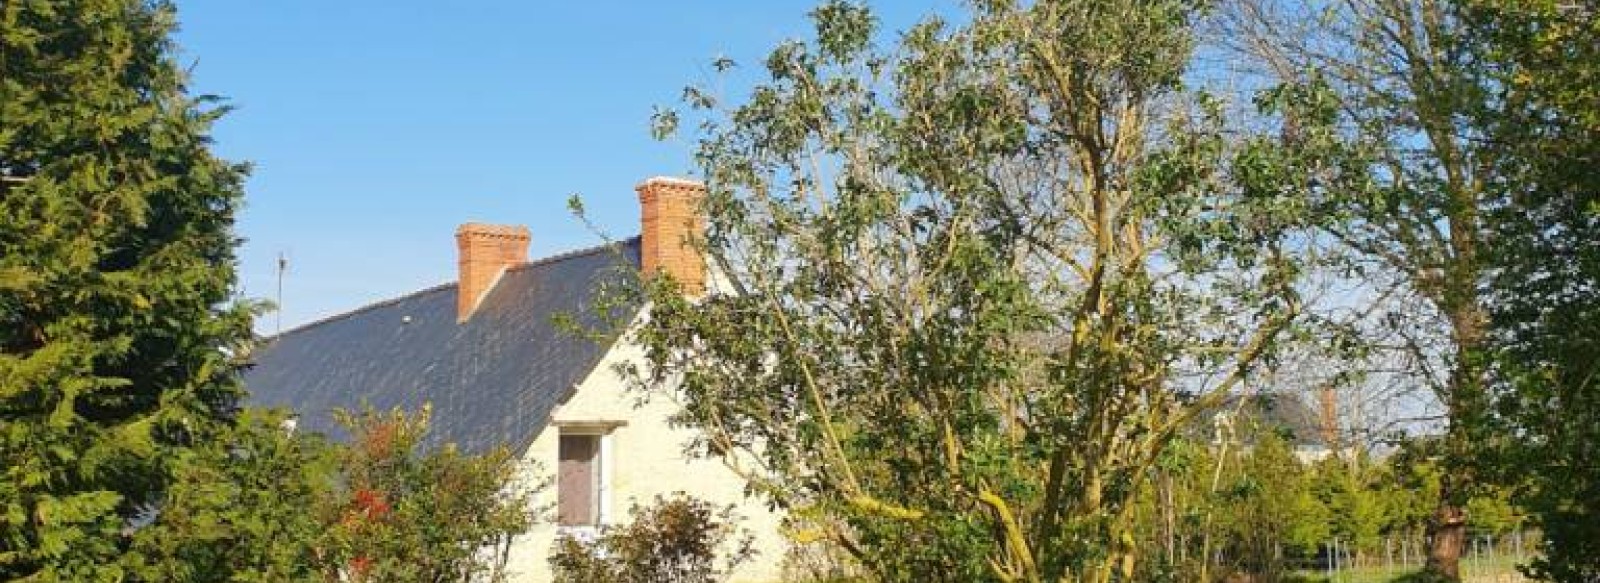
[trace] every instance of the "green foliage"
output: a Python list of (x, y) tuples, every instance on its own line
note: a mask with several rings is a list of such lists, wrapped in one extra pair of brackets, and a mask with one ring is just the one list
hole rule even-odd
[(126, 580), (185, 583), (218, 582), (439, 581), (496, 581), (504, 578), (504, 551), (512, 536), (525, 531), (537, 514), (528, 501), (536, 484), (521, 483), (516, 462), (500, 451), (472, 457), (447, 448), (426, 452), (417, 445), (427, 429), (427, 414), (365, 411), (343, 415), (354, 440), (351, 445), (329, 444), (319, 436), (291, 432), (282, 413), (246, 409), (222, 439), (192, 449), (173, 462), (174, 476), (160, 506), (141, 518), (120, 561)]
[(1381, 499), (1381, 492), (1377, 491), (1372, 469), (1365, 459), (1346, 460), (1328, 457), (1316, 466), (1319, 494), (1328, 508), (1330, 518), (1331, 534), (1360, 548), (1370, 549), (1377, 546), (1386, 508)]
[[(1489, 39), (1509, 40), (1536, 30), (1572, 35), (1568, 53), (1549, 52), (1535, 60), (1579, 57), (1582, 32), (1535, 26), (1518, 34), (1515, 13), (1556, 9), (1556, 3), (1386, 0), (1275, 3), (1244, 0), (1247, 42), (1281, 85), (1264, 96), (1265, 111), (1280, 123), (1285, 163), (1296, 169), (1286, 175), (1305, 181), (1315, 226), (1353, 255), (1356, 276), (1378, 282), (1372, 297), (1391, 298), (1390, 325), (1363, 338), (1371, 345), (1392, 347), (1413, 381), (1431, 390), (1444, 414), (1445, 434), (1433, 449), (1438, 461), (1438, 507), (1430, 525), (1430, 572), (1456, 581), (1465, 537), (1467, 501), (1490, 488), (1496, 457), (1515, 435), (1496, 423), (1489, 393), (1498, 378), (1490, 360), (1500, 332), (1519, 329), (1527, 322), (1490, 321), (1503, 304), (1492, 284), (1512, 272), (1497, 266), (1508, 227), (1540, 239), (1554, 227), (1550, 215), (1528, 214), (1517, 191), (1525, 187), (1513, 169), (1527, 136), (1503, 131), (1538, 119), (1513, 120), (1528, 101), (1526, 72), (1509, 72), (1506, 66), (1516, 60)], [(1543, 280), (1548, 256), (1519, 250), (1515, 260), (1531, 262), (1514, 285)], [(1550, 303), (1524, 295), (1544, 309)]]
[[(1245, 472), (1259, 482), (1259, 516), (1253, 516), (1254, 524), (1242, 532), (1255, 532), (1282, 542), (1288, 553), (1306, 556), (1313, 553), (1330, 536), (1331, 511), (1316, 498), (1314, 488), (1315, 476), (1303, 468), (1286, 441), (1274, 434), (1269, 434), (1257, 442), (1245, 464)], [(1267, 547), (1264, 543), (1256, 543), (1259, 553), (1264, 553)]]
[(1215, 515), (1214, 531), (1208, 534), (1218, 539), (1219, 550), (1233, 559), (1228, 567), (1233, 570), (1273, 577), (1280, 576), (1292, 569), (1290, 560), (1311, 556), (1326, 542), (1333, 523), (1332, 509), (1317, 496), (1315, 475), (1300, 464), (1284, 439), (1271, 431), (1257, 437), (1248, 451), (1238, 453), (1236, 463), (1221, 469), (1224, 473), (1215, 491), (1209, 493), (1210, 506), (1207, 511)]
[(734, 293), (689, 302), (660, 281), (652, 289), (652, 319), (635, 337), (648, 348), (651, 366), (630, 371), (641, 387), (682, 375), (686, 410), (679, 420), (703, 431), (705, 449), (737, 459), (752, 488), (803, 521), (807, 534), (836, 544), (884, 581), (1128, 580), (1135, 569), (1132, 503), (1168, 444), (1193, 416), (1219, 402), (1258, 366), (1297, 311), (1296, 258), (1286, 251), (1281, 227), (1296, 210), (1257, 196), (1233, 169), (1260, 158), (1254, 144), (1237, 145), (1218, 102), (1181, 86), (1203, 5), (1178, 1), (979, 2), (959, 26), (932, 18), (908, 30), (894, 51), (877, 48), (873, 15), (858, 4), (831, 1), (815, 10), (816, 40), (782, 44), (765, 62), (765, 76), (746, 102), (726, 111), (698, 88), (686, 98), (699, 127), (698, 157), (709, 186), (705, 249)]
[(322, 562), (321, 546), (328, 528), (321, 511), (333, 497), (340, 477), (335, 448), (315, 436), (290, 434), (282, 414), (247, 409), (226, 439), (196, 450), (178, 465), (179, 470), (153, 522), (135, 532), (131, 552), (135, 559), (134, 579), (143, 581), (186, 582), (265, 582), (326, 581), (333, 571)]
[[(1395, 551), (1393, 539), (1419, 541), (1438, 495), (1440, 469), (1429, 448), (1438, 440), (1412, 443), (1374, 460), (1357, 449), (1343, 458), (1329, 457), (1304, 462), (1278, 433), (1245, 430), (1237, 443), (1198, 444), (1187, 440), (1174, 445), (1140, 496), (1136, 533), (1143, 548), (1156, 549), (1135, 579), (1154, 581), (1189, 581), (1237, 576), (1267, 581), (1293, 581), (1306, 567), (1325, 564), (1327, 550), (1334, 541), (1357, 562), (1382, 560)], [(1512, 490), (1494, 487), (1467, 502), (1472, 533), (1501, 535), (1517, 532), (1527, 523), (1522, 512), (1506, 503)]]
[(351, 432), (353, 444), (339, 451), (340, 485), (320, 508), (327, 531), (316, 558), (331, 572), (349, 582), (468, 582), (504, 580), (505, 552), (515, 536), (526, 531), (537, 514), (531, 496), (543, 483), (524, 483), (517, 461), (503, 447), (480, 455), (465, 455), (449, 445), (434, 451), (423, 451), (419, 445), (428, 428), (428, 409), (410, 416), (399, 410), (384, 412), (366, 410), (341, 413), (339, 419)]
[(155, 506), (191, 461), (227, 433), (240, 391), (235, 380), (236, 358), (250, 339), (248, 307), (234, 303), (233, 221), (245, 168), (211, 155), (207, 128), (224, 110), (187, 94), (169, 37), (175, 22), (169, 3), (138, 0), (8, 1), (0, 6), (0, 308), (0, 524), (0, 579), (28, 578), (35, 581), (109, 581), (130, 578), (128, 526)]
[[(1161, 550), (1138, 579), (1184, 581), (1216, 577), (1236, 572), (1270, 580), (1282, 577), (1316, 553), (1330, 538), (1333, 518), (1327, 505), (1318, 495), (1318, 475), (1301, 463), (1287, 440), (1279, 432), (1246, 430), (1241, 443), (1209, 443), (1181, 442), (1175, 451), (1184, 459), (1179, 463), (1163, 463), (1154, 470), (1157, 474), (1143, 494), (1139, 533), (1146, 547)], [(1208, 565), (1219, 555), (1227, 559)]]
[(628, 524), (603, 527), (595, 540), (586, 541), (570, 536), (561, 536), (550, 559), (556, 583), (712, 583), (722, 580), (739, 566), (754, 558), (751, 534), (738, 529), (732, 506), (720, 508), (680, 493), (672, 497), (659, 497), (649, 506), (633, 506)]
[(1600, 471), (1592, 452), (1600, 437), (1600, 315), (1593, 297), (1600, 275), (1600, 176), (1592, 170), (1600, 151), (1600, 47), (1593, 40), (1600, 32), (1600, 15), (1593, 3), (1526, 0), (1507, 2), (1461, 0), (1466, 44), (1482, 57), (1481, 71), (1501, 93), (1472, 113), (1474, 122), (1486, 128), (1486, 140), (1501, 150), (1493, 168), (1499, 178), (1492, 186), (1506, 203), (1494, 215), (1499, 226), (1496, 243), (1493, 322), (1499, 331), (1495, 364), (1501, 380), (1498, 402), (1506, 433), (1521, 437), (1502, 452), (1501, 482), (1519, 487), (1516, 500), (1530, 510), (1547, 538), (1543, 557), (1533, 563), (1532, 574), (1552, 580), (1572, 581), (1600, 579)]

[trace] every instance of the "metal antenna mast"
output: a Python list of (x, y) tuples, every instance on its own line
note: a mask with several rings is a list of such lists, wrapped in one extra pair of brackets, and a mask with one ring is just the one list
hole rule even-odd
[(288, 266), (288, 261), (284, 252), (280, 251), (277, 263), (277, 287), (275, 316), (276, 320), (275, 327), (275, 335), (281, 334), (282, 328), (283, 298), (283, 284), (284, 276)]

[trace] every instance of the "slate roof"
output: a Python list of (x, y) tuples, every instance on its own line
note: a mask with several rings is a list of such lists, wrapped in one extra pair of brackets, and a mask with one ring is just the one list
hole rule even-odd
[(1286, 433), (1291, 445), (1306, 448), (1317, 448), (1326, 447), (1319, 428), (1320, 422), (1315, 411), (1307, 405), (1301, 396), (1290, 393), (1261, 393), (1245, 396), (1229, 396), (1223, 403), (1197, 418), (1195, 425), (1202, 434), (1209, 436), (1217, 416), (1226, 413), (1237, 416), (1235, 426), (1246, 443), (1254, 442), (1252, 433), (1258, 431), (1280, 431)]
[(427, 447), (453, 442), (465, 451), (480, 452), (502, 443), (516, 450), (524, 448), (548, 422), (553, 409), (592, 371), (611, 344), (578, 335), (555, 321), (563, 313), (589, 329), (599, 324), (594, 304), (597, 285), (617, 279), (639, 263), (639, 239), (564, 254), (507, 269), (467, 322), (457, 323), (456, 283), (434, 287), (299, 327), (269, 339), (252, 354), (253, 366), (243, 375), (253, 405), (290, 407), (299, 415), (298, 428), (340, 439), (348, 437), (331, 419), (334, 408), (357, 409), (363, 401), (382, 411), (398, 406), (413, 411), (430, 402), (433, 409)]

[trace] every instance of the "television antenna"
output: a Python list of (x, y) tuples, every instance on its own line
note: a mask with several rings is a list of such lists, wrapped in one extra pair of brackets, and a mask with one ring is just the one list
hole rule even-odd
[(283, 298), (283, 282), (288, 266), (288, 260), (285, 252), (280, 251), (278, 255), (277, 264), (277, 285), (275, 303), (275, 336), (281, 334), (282, 330)]

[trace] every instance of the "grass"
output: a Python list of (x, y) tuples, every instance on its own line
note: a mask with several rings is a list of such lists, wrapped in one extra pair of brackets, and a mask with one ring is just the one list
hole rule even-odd
[[(1343, 569), (1330, 578), (1323, 572), (1304, 571), (1299, 574), (1298, 581), (1305, 583), (1421, 583), (1419, 568), (1398, 566), (1394, 567), (1373, 566)], [(1463, 579), (1465, 583), (1519, 583), (1526, 581), (1517, 570), (1517, 565), (1527, 559), (1507, 556), (1497, 556), (1490, 558), (1463, 558), (1461, 563)]]

